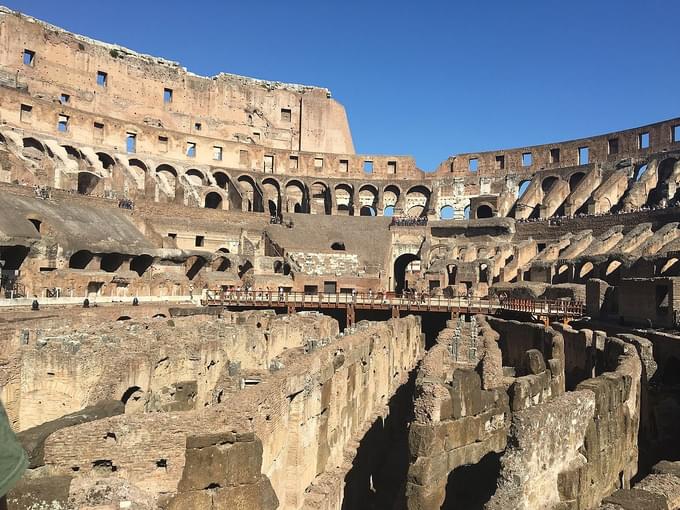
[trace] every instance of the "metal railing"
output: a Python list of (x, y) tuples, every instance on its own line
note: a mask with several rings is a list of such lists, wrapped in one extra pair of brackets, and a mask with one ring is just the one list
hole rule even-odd
[(398, 295), (392, 292), (382, 293), (310, 293), (299, 292), (242, 291), (209, 292), (203, 304), (217, 306), (291, 307), (296, 308), (314, 307), (327, 308), (345, 308), (350, 306), (363, 309), (388, 309), (394, 307), (405, 309), (440, 311), (464, 310), (473, 313), (483, 313), (490, 314), (500, 310), (506, 310), (553, 316), (581, 316), (584, 312), (583, 302), (560, 300), (544, 300), (483, 298), (462, 296), (452, 297), (422, 295)]

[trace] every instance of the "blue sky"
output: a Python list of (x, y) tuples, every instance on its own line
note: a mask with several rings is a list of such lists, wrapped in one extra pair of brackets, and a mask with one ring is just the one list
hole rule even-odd
[(420, 169), (431, 170), (451, 154), (537, 144), (597, 134), (680, 116), (680, 38), (677, 34), (680, 3), (674, 0), (571, 0), (431, 2), (377, 1), (205, 1), (140, 1), (4, 0), (6, 5), (75, 32), (177, 61), (195, 73), (210, 76), (222, 71), (262, 78), (328, 87), (347, 110), (357, 152), (414, 155)]

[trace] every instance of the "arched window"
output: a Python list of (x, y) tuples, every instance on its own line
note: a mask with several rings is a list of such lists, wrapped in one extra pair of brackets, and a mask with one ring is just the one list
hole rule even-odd
[(453, 207), (449, 205), (445, 205), (447, 206), (443, 206), (440, 210), (440, 219), (444, 220), (453, 219), (454, 217), (455, 211)]
[(466, 219), (470, 219), (470, 207), (469, 205), (464, 208), (464, 218)]
[(485, 218), (489, 218), (493, 217), (493, 211), (491, 207), (489, 205), (483, 204), (484, 205), (480, 205), (477, 209), (476, 216), (478, 219)]
[(394, 207), (392, 206), (388, 206), (384, 208), (383, 212), (383, 216), (388, 217), (392, 217), (394, 214)]
[(206, 195), (205, 200), (205, 208), (217, 209), (221, 209), (223, 200), (222, 201), (222, 197), (219, 193), (211, 192)]
[(335, 242), (331, 245), (331, 249), (337, 251), (344, 251), (346, 250), (345, 245), (343, 242)]

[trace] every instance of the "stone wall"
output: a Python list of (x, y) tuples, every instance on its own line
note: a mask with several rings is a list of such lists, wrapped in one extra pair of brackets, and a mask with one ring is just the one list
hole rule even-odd
[(98, 473), (127, 480), (150, 497), (156, 498), (161, 493), (176, 493), (184, 472), (188, 437), (204, 434), (207, 426), (216, 433), (254, 434), (262, 443), (262, 473), (270, 480), (282, 508), (300, 508), (304, 505), (305, 489), (327, 469), (339, 464), (376, 413), (385, 412), (388, 399), (405, 380), (419, 358), (423, 344), (419, 318), (410, 317), (381, 323), (360, 323), (354, 334), (337, 338), (325, 347), (304, 354), (298, 349), (290, 349), (278, 358), (283, 368), (263, 378), (261, 382), (231, 395), (228, 400), (196, 411), (129, 414), (68, 428), (52, 434), (45, 443), (45, 462), (51, 469), (81, 476)]

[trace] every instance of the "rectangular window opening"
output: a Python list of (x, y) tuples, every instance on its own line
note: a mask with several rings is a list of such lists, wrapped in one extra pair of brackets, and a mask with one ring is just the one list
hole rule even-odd
[(365, 173), (372, 173), (373, 171), (373, 161), (370, 161), (366, 160), (368, 161), (364, 161), (363, 168)]
[(560, 162), (560, 149), (558, 148), (552, 148), (554, 149), (550, 149), (550, 163), (555, 164)]
[(136, 133), (129, 132), (127, 133), (126, 134), (126, 149), (128, 153), (135, 153), (136, 151)]
[(523, 167), (527, 167), (532, 165), (532, 153), (530, 152), (524, 152), (526, 153), (522, 153), (522, 165)]
[(204, 245), (205, 237), (201, 235), (197, 235), (195, 238), (195, 246), (198, 247), (203, 247)]
[(267, 173), (273, 173), (274, 171), (274, 156), (272, 155), (265, 155), (264, 158), (264, 172)]
[(314, 166), (316, 169), (320, 169), (323, 168), (323, 158), (314, 158)]
[(281, 120), (284, 122), (291, 122), (291, 109), (286, 108), (282, 108), (281, 111)]
[(473, 172), (477, 172), (478, 170), (479, 162), (478, 158), (470, 158), (468, 162), (468, 167), (469, 171)]
[(187, 142), (186, 149), (186, 156), (192, 158), (196, 157), (196, 143), (194, 142)]
[(259, 143), (261, 139), (261, 136), (259, 132), (254, 132), (252, 136), (254, 144), (255, 143)]
[(171, 232), (170, 232), (167, 234), (169, 238), (176, 239), (177, 237), (177, 233)]
[(104, 124), (99, 122), (94, 122), (93, 124), (94, 134), (94, 139), (99, 140), (103, 139), (104, 133)]
[(675, 143), (680, 141), (680, 125), (676, 125), (671, 128), (671, 141)]
[(249, 160), (248, 151), (246, 150), (240, 150), (239, 153), (239, 164), (242, 166), (246, 166), (249, 164)]
[(104, 87), (107, 85), (108, 76), (106, 72), (101, 71), (97, 71), (97, 75), (96, 79), (97, 85)]
[(608, 140), (608, 153), (609, 155), (618, 154), (619, 150), (619, 139), (617, 138), (613, 138)]
[(59, 132), (67, 132), (68, 130), (69, 117), (66, 115), (60, 114), (58, 117), (58, 123), (57, 127)]
[(164, 104), (165, 103), (171, 103), (173, 99), (173, 90), (169, 88), (164, 88), (163, 97)]
[(649, 143), (650, 141), (648, 132), (644, 132), (639, 135), (638, 139), (639, 149), (645, 149), (650, 147)]
[(390, 175), (395, 175), (397, 172), (397, 162), (395, 161), (388, 161), (387, 166), (387, 173)]
[(289, 163), (289, 169), (293, 170), (297, 170), (299, 166), (299, 161), (298, 156), (290, 156)]
[(585, 165), (589, 163), (589, 148), (587, 147), (582, 147), (578, 148), (578, 164), (581, 165)]
[(168, 150), (168, 137), (164, 136), (159, 136), (158, 139), (160, 152), (167, 152)]
[(213, 149), (213, 159), (217, 161), (221, 161), (222, 159), (223, 150), (222, 147), (218, 146), (214, 146)]
[(65, 104), (69, 103), (70, 99), (70, 95), (65, 93), (61, 93), (63, 94), (60, 94), (60, 102), (61, 104)]
[(349, 161), (347, 160), (340, 160), (339, 162), (340, 166), (339, 168), (340, 172), (345, 173), (349, 172), (348, 171), (349, 165)]
[(202, 124), (199, 122), (198, 122), (194, 124), (194, 128), (196, 131), (200, 131), (202, 128)]
[(23, 64), (28, 66), (32, 66), (34, 65), (35, 57), (35, 52), (31, 50), (27, 49), (24, 49), (23, 56)]
[(21, 122), (29, 122), (31, 121), (32, 113), (32, 106), (24, 104), (21, 104), (20, 109), (20, 118)]
[(495, 167), (497, 170), (501, 170), (505, 169), (505, 155), (495, 156)]

